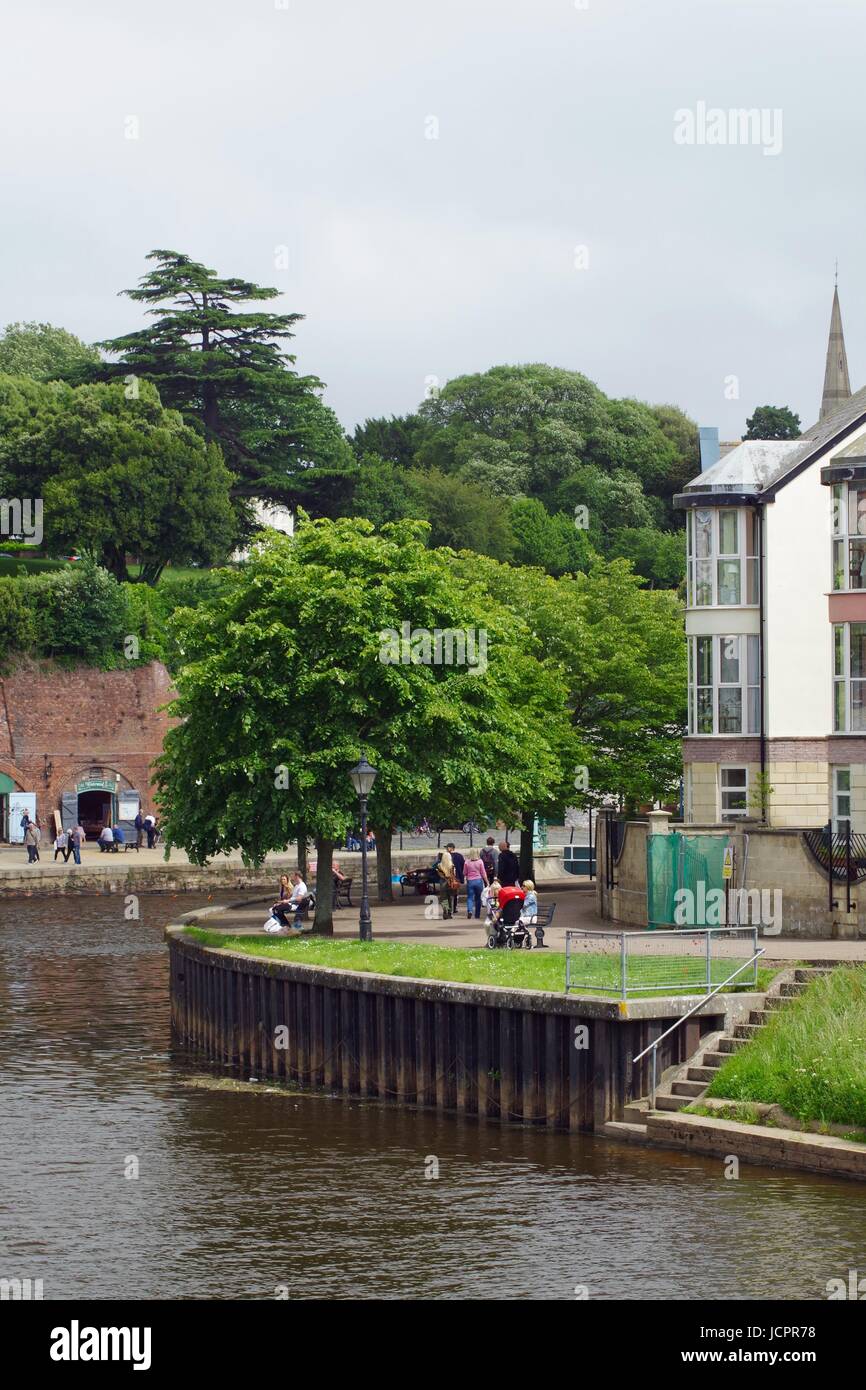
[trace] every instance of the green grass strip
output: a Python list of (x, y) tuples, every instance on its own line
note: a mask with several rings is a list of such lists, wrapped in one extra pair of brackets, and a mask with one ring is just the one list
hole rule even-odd
[[(565, 955), (547, 950), (489, 950), (483, 947), (453, 948), (443, 946), (314, 937), (298, 938), (276, 938), (272, 936), (234, 936), (189, 926), (184, 934), (201, 944), (273, 959), (386, 975), (564, 993)], [(579, 960), (581, 985), (574, 992), (617, 997), (603, 991), (604, 986), (615, 987), (619, 977), (619, 957), (615, 955), (581, 955)], [(640, 962), (648, 980), (677, 978), (670, 972), (677, 963), (668, 957), (647, 956)], [(690, 960), (681, 986), (665, 990), (664, 994), (696, 994), (704, 977), (692, 971)], [(772, 975), (768, 970), (759, 972), (759, 989), (766, 989)], [(653, 991), (630, 990), (629, 997), (657, 997)], [(732, 964), (721, 961), (719, 980), (730, 974)]]
[(866, 1126), (866, 967), (838, 967), (810, 983), (805, 991), (778, 1009), (749, 1044), (730, 1056), (706, 1092), (711, 1097), (779, 1104), (798, 1120)]

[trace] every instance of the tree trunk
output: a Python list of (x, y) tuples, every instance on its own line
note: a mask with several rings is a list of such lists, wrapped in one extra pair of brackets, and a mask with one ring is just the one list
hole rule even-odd
[(533, 839), (533, 831), (535, 812), (530, 810), (522, 813), (522, 824), (520, 832), (520, 849), (519, 853), (520, 873), (521, 880), (534, 878)]
[(308, 882), (308, 848), (306, 830), (304, 826), (299, 827), (297, 842), (297, 862), (298, 870), (304, 882)]
[(316, 837), (317, 860), (316, 903), (313, 931), (316, 935), (333, 936), (333, 889), (332, 866), (334, 847), (334, 840)]
[(389, 825), (384, 827), (377, 825), (372, 826), (376, 842), (377, 880), (378, 898), (379, 902), (393, 902), (393, 888), (391, 880), (392, 872), (392, 841), (393, 827)]
[(103, 567), (109, 570), (119, 582), (128, 582), (128, 574), (124, 548), (111, 543), (103, 546), (102, 561)]

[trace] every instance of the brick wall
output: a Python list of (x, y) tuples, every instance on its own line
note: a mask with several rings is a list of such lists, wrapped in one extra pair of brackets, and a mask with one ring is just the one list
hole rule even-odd
[(83, 666), (64, 670), (50, 661), (21, 659), (0, 678), (0, 771), (9, 775), (22, 791), (36, 793), (39, 816), (47, 823), (53, 810), (59, 809), (61, 793), (73, 791), (77, 781), (93, 767), (120, 774), (119, 791), (130, 788), (140, 791), (145, 809), (153, 809), (152, 762), (159, 753), (171, 720), (160, 708), (173, 696), (169, 673), (161, 663), (106, 672)]

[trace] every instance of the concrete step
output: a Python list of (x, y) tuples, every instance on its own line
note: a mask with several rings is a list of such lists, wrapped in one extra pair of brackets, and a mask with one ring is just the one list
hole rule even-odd
[(771, 1013), (765, 1009), (759, 1009), (757, 1010), (751, 1010), (749, 1014), (749, 1023), (758, 1025), (762, 1025), (768, 1022)]
[(705, 1067), (710, 1067), (717, 1069), (729, 1060), (730, 1052), (720, 1052), (708, 1052), (703, 1055), (702, 1064)]
[(692, 1081), (701, 1082), (705, 1085), (712, 1081), (715, 1077), (717, 1071), (717, 1067), (706, 1066), (703, 1065), (699, 1066), (690, 1066), (688, 1069), (686, 1079)]
[(646, 1120), (646, 1116), (649, 1106), (648, 1101), (634, 1101), (626, 1104), (623, 1109), (623, 1122), (644, 1125)]
[(765, 1011), (773, 1011), (778, 1009), (785, 1002), (780, 996), (770, 996), (765, 1000), (764, 1007)]
[(741, 1049), (745, 1044), (745, 1039), (734, 1037), (722, 1037), (718, 1043), (718, 1048), (721, 1053), (732, 1053)]
[(600, 1132), (603, 1136), (632, 1142), (640, 1142), (645, 1140), (647, 1135), (647, 1129), (645, 1124), (640, 1124), (624, 1121), (608, 1121), (601, 1127)]
[(804, 983), (794, 982), (784, 983), (780, 986), (779, 995), (782, 999), (796, 997), (803, 993), (806, 986)]
[(795, 982), (808, 983), (819, 976), (825, 975), (831, 972), (828, 967), (802, 967), (796, 969), (794, 973)]
[(673, 1082), (671, 1089), (673, 1095), (686, 1097), (690, 1099), (694, 1099), (701, 1095), (706, 1088), (706, 1083), (696, 1080), (687, 1079)]
[(677, 1111), (683, 1108), (690, 1103), (692, 1097), (680, 1095), (657, 1095), (655, 1109), (665, 1111)]
[(734, 1037), (737, 1039), (749, 1040), (760, 1031), (762, 1024), (750, 1023), (741, 1023), (736, 1025), (734, 1031)]

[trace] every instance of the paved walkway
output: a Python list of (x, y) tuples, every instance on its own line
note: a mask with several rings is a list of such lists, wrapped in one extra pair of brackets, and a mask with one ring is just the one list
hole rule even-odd
[[(465, 915), (459, 915), (447, 922), (427, 919), (424, 899), (412, 897), (399, 898), (392, 904), (371, 904), (374, 939), (419, 944), (459, 947), (481, 947), (487, 941), (480, 922), (467, 922)], [(545, 944), (552, 950), (565, 952), (565, 929), (582, 929), (617, 934), (622, 928), (602, 919), (597, 915), (595, 891), (583, 887), (576, 889), (539, 892), (541, 906), (556, 903), (554, 922), (546, 933)], [(866, 940), (853, 942), (766, 938), (762, 941), (768, 962), (831, 960), (866, 960)], [(248, 896), (233, 906), (199, 911), (196, 916), (201, 926), (240, 935), (260, 934), (273, 897)], [(343, 938), (358, 938), (358, 906), (352, 909), (340, 908), (334, 914), (334, 935)]]

